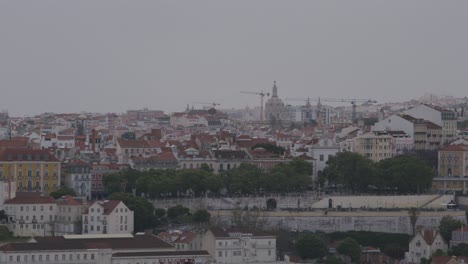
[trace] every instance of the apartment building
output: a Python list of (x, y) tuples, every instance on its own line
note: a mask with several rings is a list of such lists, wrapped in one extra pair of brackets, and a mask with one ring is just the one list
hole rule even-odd
[(134, 212), (129, 209), (122, 201), (114, 200), (106, 200), (102, 201), (96, 201), (92, 203), (82, 216), (83, 224), (83, 234), (114, 234), (133, 233), (134, 229)]
[(6, 149), (0, 150), (0, 177), (4, 177), (6, 181), (15, 181), (18, 192), (42, 192), (46, 194), (58, 189), (61, 182), (60, 178), (61, 172), (60, 161), (55, 156), (50, 154), (47, 150), (41, 150), (21, 148), (10, 148)]
[(91, 182), (91, 165), (85, 162), (78, 159), (74, 159), (64, 163), (65, 168), (64, 179), (63, 181), (64, 185), (74, 190), (77, 196), (81, 197), (85, 197), (86, 199), (91, 200), (92, 195)]
[(49, 196), (45, 196), (38, 193), (17, 193), (15, 198), (6, 201), (4, 206), (7, 217), (7, 225), (10, 231), (16, 236), (29, 236), (33, 237), (38, 236), (50, 236), (54, 235), (55, 224), (57, 219), (57, 205), (55, 199)]
[(392, 144), (392, 137), (389, 135), (377, 135), (373, 133), (367, 133), (354, 138), (354, 151), (376, 162), (384, 159), (391, 158), (393, 149)]
[(438, 151), (438, 175), (433, 180), (433, 188), (435, 189), (447, 191), (448, 190), (452, 190), (461, 191), (465, 192), (468, 188), (468, 145), (459, 144), (461, 145), (450, 145)]
[(272, 262), (276, 261), (276, 237), (272, 235), (260, 231), (252, 230), (235, 229), (211, 228), (204, 235), (202, 239), (202, 248), (210, 253), (215, 259), (217, 263), (240, 263), (263, 262)]
[(441, 128), (441, 134), (440, 141), (442, 145), (449, 143), (456, 140), (457, 130), (457, 118), (455, 112), (444, 108), (433, 105), (427, 104), (421, 104), (406, 111), (406, 115), (407, 114), (416, 118), (427, 120), (435, 124)]
[(85, 211), (87, 207), (86, 198), (80, 197), (74, 197), (67, 195), (63, 196), (56, 200), (57, 206), (57, 219), (55, 223), (54, 235), (80, 234), (81, 234), (82, 230), (82, 225), (81, 221), (82, 219), (82, 215)]
[(21, 264), (32, 263), (40, 264), (59, 263), (67, 263), (78, 264), (82, 263), (93, 264), (109, 264), (166, 263), (170, 263), (174, 264), (178, 263), (199, 264), (212, 263), (212, 257), (205, 251), (175, 251), (175, 247), (152, 235), (134, 235), (129, 234), (111, 235), (104, 235), (66, 235), (58, 237), (39, 237), (28, 243), (10, 243), (0, 247), (0, 264), (21, 263)]

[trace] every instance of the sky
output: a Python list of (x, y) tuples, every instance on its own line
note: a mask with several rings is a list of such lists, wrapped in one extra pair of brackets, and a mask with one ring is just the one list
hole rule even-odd
[(170, 112), (183, 110), (187, 104), (202, 107), (194, 102), (219, 103), (221, 108), (239, 108), (259, 106), (259, 96), (239, 93), (242, 91), (271, 91), (273, 80), (277, 81), (279, 97), (294, 97), (371, 98), (380, 102), (403, 101), (430, 93), (463, 97), (467, 95), (468, 71), (468, 0), (439, 1), (429, 0), (361, 0), (345, 1), (323, 0), (259, 0), (211, 1), (107, 0), (54, 1), (44, 0), (0, 0), (0, 109), (7, 109), (13, 116), (30, 115), (45, 112), (123, 112), (128, 109), (140, 109), (146, 107)]

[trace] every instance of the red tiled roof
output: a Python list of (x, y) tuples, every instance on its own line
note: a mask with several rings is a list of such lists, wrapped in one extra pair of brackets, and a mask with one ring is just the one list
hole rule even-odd
[(61, 205), (68, 205), (70, 206), (83, 205), (83, 203), (77, 200), (71, 196), (70, 195), (66, 195), (64, 196), (63, 196), (58, 199), (57, 198), (57, 203)]
[(468, 151), (468, 145), (464, 145), (460, 144), (461, 145), (450, 145), (440, 150), (441, 151)]
[(0, 140), (0, 149), (3, 148), (27, 148), (29, 139), (28, 141), (27, 137), (26, 139), (20, 139), (4, 140)]
[(137, 235), (132, 238), (99, 238), (93, 239), (89, 238), (77, 239), (65, 239), (63, 236), (59, 237), (35, 237), (36, 243), (10, 243), (0, 247), (0, 251), (6, 252), (10, 251), (52, 251), (61, 250), (84, 249), (109, 248), (112, 249), (149, 249), (153, 250), (159, 248), (164, 248), (173, 249), (172, 245), (153, 235)]
[(7, 204), (56, 204), (56, 200), (53, 197), (49, 196), (42, 196), (38, 193), (17, 193), (15, 198), (9, 200), (4, 203)]
[(119, 139), (118, 142), (121, 148), (149, 148), (149, 145), (147, 141), (145, 140), (127, 140)]
[(20, 148), (9, 148), (0, 150), (0, 161), (42, 161), (57, 162), (59, 161), (54, 155), (50, 154), (47, 150)]
[(121, 201), (119, 200), (107, 200), (103, 201), (94, 201), (90, 206), (90, 207), (93, 205), (97, 203), (98, 204), (104, 209), (104, 213), (105, 215), (109, 215), (115, 208), (116, 207), (119, 205)]

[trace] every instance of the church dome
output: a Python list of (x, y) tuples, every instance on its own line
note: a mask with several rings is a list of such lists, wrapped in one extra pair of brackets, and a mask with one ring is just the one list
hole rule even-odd
[(266, 120), (271, 120), (273, 119), (280, 120), (284, 119), (285, 109), (284, 103), (278, 96), (278, 89), (276, 85), (276, 81), (274, 81), (274, 84), (272, 93), (272, 97), (268, 99), (265, 105), (265, 114)]

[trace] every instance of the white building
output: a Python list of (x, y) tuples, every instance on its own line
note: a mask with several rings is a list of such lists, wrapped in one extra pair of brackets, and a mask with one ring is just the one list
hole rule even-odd
[(215, 259), (217, 263), (243, 263), (260, 262), (267, 263), (276, 261), (276, 237), (259, 231), (250, 230), (232, 229), (212, 228), (204, 234), (202, 241), (202, 248), (210, 253)]
[(63, 179), (63, 183), (68, 187), (73, 189), (78, 197), (84, 197), (90, 201), (92, 195), (91, 182), (91, 166), (87, 163), (80, 160), (73, 160), (66, 164), (66, 173), (64, 174), (65, 178)]
[(97, 201), (92, 203), (82, 216), (83, 224), (83, 234), (116, 234), (133, 233), (134, 229), (134, 212), (129, 209), (122, 201), (114, 200), (107, 200), (103, 201)]
[(4, 202), (15, 197), (16, 195), (16, 182), (11, 182), (13, 181), (8, 182), (8, 181), (2, 178), (0, 178), (0, 210), (4, 210)]
[(410, 242), (409, 247), (409, 252), (405, 252), (406, 261), (409, 263), (420, 263), (421, 258), (430, 259), (433, 253), (439, 249), (443, 251), (443, 252), (447, 252), (448, 248), (447, 244), (438, 231), (434, 229), (425, 229), (418, 232), (417, 233)]
[(38, 193), (17, 193), (16, 197), (5, 202), (5, 212), (8, 217), (7, 224), (10, 231), (16, 236), (50, 236), (54, 234), (55, 223), (57, 219), (57, 205), (55, 199), (50, 196), (43, 196)]
[(56, 235), (81, 234), (82, 230), (82, 226), (81, 222), (82, 218), (82, 215), (86, 209), (87, 205), (86, 203), (86, 199), (74, 197), (67, 195), (68, 196), (63, 196), (56, 200), (57, 204), (57, 219), (54, 230)]
[(436, 106), (427, 104), (421, 104), (406, 111), (406, 115), (407, 114), (414, 117), (423, 119), (431, 122), (441, 127), (442, 127), (442, 144), (445, 143), (454, 141), (456, 139), (457, 131), (457, 119), (455, 113), (453, 111)]
[(160, 263), (181, 263), (200, 264), (211, 263), (212, 257), (205, 251), (175, 251), (175, 247), (155, 236), (151, 235), (141, 235), (122, 234), (118, 235), (66, 235), (58, 237), (51, 237), (35, 238), (32, 242), (26, 243), (10, 243), (0, 247), (0, 264), (21, 263), (21, 264), (32, 263), (40, 264), (59, 263), (82, 264), (82, 263), (93, 264), (127, 264)]

